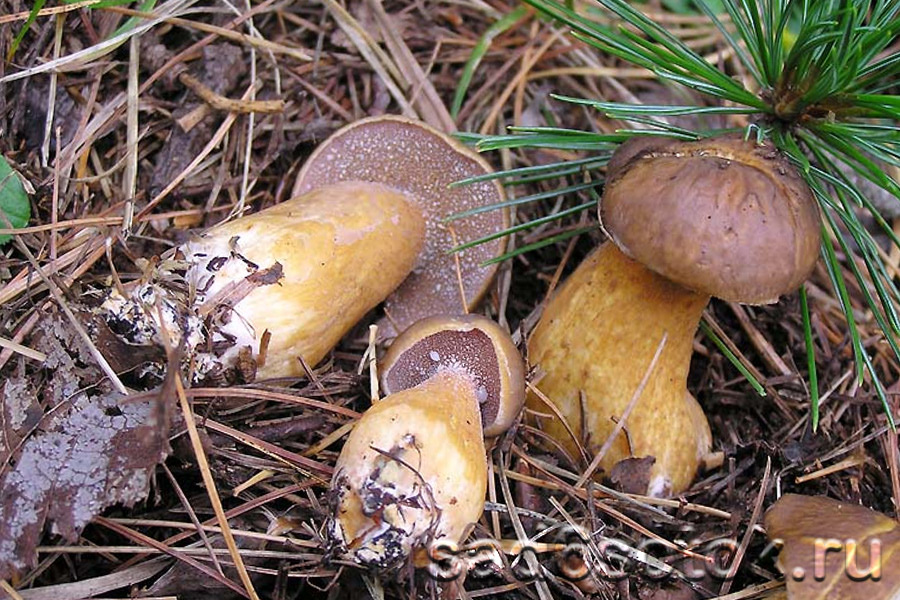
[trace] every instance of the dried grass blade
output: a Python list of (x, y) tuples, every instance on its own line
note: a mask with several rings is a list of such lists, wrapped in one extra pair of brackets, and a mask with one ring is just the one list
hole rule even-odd
[[(244, 589), (237, 588), (242, 595), (254, 600), (259, 599), (237, 546), (211, 473), (204, 449), (199, 434), (194, 415), (189, 403), (180, 377), (175, 376), (174, 380), (176, 392), (184, 417), (188, 433), (195, 455), (202, 478), (219, 525), (222, 530), (222, 535)], [(238, 587), (225, 577), (226, 581), (232, 589)], [(205, 570), (213, 570), (202, 565)], [(117, 528), (122, 526), (114, 524)]]
[(171, 564), (171, 559), (167, 557), (157, 557), (143, 563), (105, 575), (90, 578), (75, 582), (28, 589), (19, 591), (17, 597), (26, 600), (55, 600), (77, 598), (91, 598), (104, 593), (136, 585), (156, 575)]
[[(529, 541), (517, 512), (506, 471), (504, 467), (505, 457), (501, 456), (500, 460), (496, 461), (499, 480), (503, 497), (508, 509), (508, 514), (518, 541), (525, 543)], [(542, 600), (551, 600), (553, 596), (544, 577), (538, 576), (534, 581), (538, 596)], [(527, 552), (524, 556), (530, 570), (535, 574), (540, 574), (542, 568), (533, 552)]]
[[(85, 242), (84, 246), (74, 248), (58, 258), (53, 268), (45, 268), (44, 273), (51, 275), (57, 275), (62, 268), (78, 263), (78, 266), (74, 272), (62, 278), (62, 282), (66, 285), (70, 285), (93, 265), (105, 253), (104, 240), (101, 236), (95, 236)], [(27, 291), (35, 294), (37, 286), (31, 278), (33, 274), (28, 268), (24, 268), (0, 290), (0, 305), (11, 301)]]
[(7, 349), (26, 357), (39, 362), (46, 362), (47, 356), (43, 353), (8, 339), (0, 337), (0, 348)]
[(411, 118), (419, 117), (398, 86), (397, 82), (401, 80), (401, 76), (396, 66), (359, 23), (348, 11), (334, 0), (322, 0), (324, 4), (340, 27), (348, 36), (364, 58), (372, 68), (381, 78), (392, 96), (399, 105), (404, 116)]
[(6, 592), (12, 600), (23, 600), (21, 595), (5, 580), (0, 580), (0, 590)]
[(330, 412), (357, 420), (362, 414), (350, 409), (337, 405), (296, 395), (268, 390), (252, 388), (192, 388), (186, 391), (187, 395), (192, 398), (208, 398), (225, 397), (268, 400), (290, 404), (300, 405)]
[[(41, 147), (41, 165), (46, 168), (49, 160), (52, 131), (52, 124), (54, 120), (54, 115), (56, 111), (56, 101), (58, 81), (58, 72), (52, 71), (49, 79), (48, 102), (45, 121), (43, 141)], [(53, 48), (53, 59), (59, 59), (61, 52), (62, 35), (64, 30), (64, 21), (65, 17), (62, 15), (57, 15)]]
[(253, 99), (243, 100), (234, 100), (218, 94), (187, 72), (179, 74), (179, 80), (211, 107), (217, 110), (249, 114), (258, 113), (280, 113), (284, 111), (285, 105), (284, 100), (257, 100)]
[(453, 118), (426, 74), (417, 61), (397, 29), (393, 18), (387, 14), (380, 0), (369, 0), (385, 42), (400, 73), (400, 83), (411, 92), (411, 101), (427, 124), (447, 133), (451, 133), (457, 129)]
[(136, 192), (138, 161), (138, 152), (139, 102), (138, 85), (140, 58), (140, 36), (136, 35), (130, 39), (129, 48), (129, 62), (126, 101), (126, 159), (122, 185), (125, 200), (122, 229), (126, 236), (131, 230), (134, 214), (134, 200)]
[[(39, 9), (36, 13), (36, 17), (40, 17), (63, 14), (75, 11), (95, 5), (106, 0), (86, 0), (69, 4)], [(22, 11), (6, 15), (0, 16), (0, 25), (12, 22), (28, 20), (34, 11)]]
[[(236, 42), (260, 49), (270, 51), (274, 54), (288, 56), (305, 62), (312, 61), (313, 57), (304, 51), (277, 43), (261, 37), (255, 37), (210, 24), (177, 17), (172, 17), (165, 20), (167, 23), (212, 34)], [(127, 14), (131, 12), (124, 9), (117, 9)], [(244, 13), (245, 17), (249, 18), (248, 14)]]

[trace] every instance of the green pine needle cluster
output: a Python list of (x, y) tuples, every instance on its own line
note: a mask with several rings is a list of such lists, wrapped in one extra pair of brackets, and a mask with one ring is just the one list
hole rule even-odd
[[(654, 106), (607, 102), (591, 98), (555, 97), (561, 101), (589, 106), (608, 117), (639, 124), (640, 129), (623, 129), (611, 135), (557, 128), (518, 128), (509, 135), (470, 139), (481, 149), (536, 147), (592, 151), (592, 158), (500, 173), (508, 185), (551, 179), (588, 181), (555, 189), (552, 195), (589, 190), (596, 201), (604, 167), (614, 147), (632, 135), (662, 134), (690, 140), (729, 132), (723, 128), (694, 131), (670, 125), (665, 118), (679, 115), (743, 114), (751, 124), (743, 133), (774, 142), (797, 165), (821, 205), (823, 232), (822, 258), (846, 317), (860, 382), (867, 372), (893, 426), (883, 386), (860, 337), (838, 255), (860, 257), (861, 261), (845, 260), (895, 356), (900, 360), (900, 321), (896, 309), (900, 295), (873, 234), (860, 220), (860, 212), (868, 212), (884, 235), (900, 247), (893, 230), (857, 183), (865, 179), (900, 200), (900, 186), (883, 171), (882, 164), (900, 166), (900, 51), (897, 46), (900, 29), (900, 1), (883, 0), (692, 0), (692, 5), (715, 25), (752, 84), (748, 85), (711, 62), (625, 0), (596, 0), (587, 7), (547, 0), (524, 0), (546, 17), (571, 29), (572, 35), (606, 54), (651, 71), (661, 80), (686, 87), (706, 97), (704, 105)], [(807, 298), (801, 289), (801, 309), (806, 332), (813, 427), (818, 422), (818, 397), (814, 351)], [(595, 206), (595, 200), (521, 224), (496, 235), (514, 233)], [(581, 227), (514, 251), (520, 253), (584, 232)], [(509, 200), (504, 207), (540, 200), (548, 193)]]

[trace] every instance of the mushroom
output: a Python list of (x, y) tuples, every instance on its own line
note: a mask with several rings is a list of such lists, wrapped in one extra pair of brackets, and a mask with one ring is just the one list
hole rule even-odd
[(764, 521), (768, 537), (781, 548), (777, 564), (785, 575), (788, 600), (823, 600), (831, 598), (867, 598), (873, 600), (886, 600), (900, 597), (900, 528), (897, 521), (865, 507), (824, 497), (787, 494), (781, 498), (767, 511)]
[[(377, 183), (346, 182), (322, 187), (259, 212), (214, 226), (179, 247), (176, 261), (165, 261), (156, 272), (161, 277), (173, 269), (186, 269), (184, 279), (193, 292), (178, 300), (175, 286), (152, 283), (133, 289), (129, 298), (113, 294), (104, 305), (108, 315), (131, 315), (130, 342), (153, 342), (163, 328), (173, 344), (185, 339), (196, 379), (239, 367), (248, 360), (255, 365), (255, 378), (272, 378), (304, 375), (303, 362), (313, 367), (363, 315), (376, 306), (408, 276), (424, 243), (424, 222), (420, 210), (401, 192)], [(143, 339), (133, 339), (137, 331), (144, 332)]]
[(508, 226), (508, 212), (504, 210), (488, 210), (446, 224), (442, 220), (449, 215), (502, 202), (506, 198), (503, 189), (496, 181), (482, 181), (459, 186), (451, 185), (464, 179), (491, 173), (492, 169), (481, 157), (450, 137), (420, 122), (396, 116), (378, 116), (357, 121), (340, 129), (319, 145), (304, 165), (295, 182), (293, 193), (299, 195), (322, 185), (348, 180), (381, 182), (406, 192), (419, 204), (425, 216), (426, 232), (425, 248), (411, 275), (385, 302), (386, 319), (381, 321), (379, 332), (384, 339), (389, 339), (424, 317), (441, 314), (460, 314), (473, 310), (486, 292), (498, 266), (482, 264), (501, 255), (505, 249), (505, 238), (501, 237), (454, 254), (447, 251), (464, 242), (497, 233)]
[(470, 375), (476, 383), (476, 394), (482, 417), (484, 437), (496, 437), (508, 430), (521, 411), (524, 400), (524, 366), (522, 359), (508, 333), (493, 321), (479, 315), (467, 315), (455, 317), (438, 316), (421, 319), (394, 341), (382, 359), (380, 377), (382, 389), (388, 395), (419, 385), (441, 370), (459, 370)]
[[(354, 323), (388, 295), (380, 336), (385, 340), (425, 315), (469, 311), (483, 297), (497, 268), (481, 264), (502, 254), (506, 244), (501, 238), (452, 255), (448, 251), (459, 242), (491, 235), (509, 224), (506, 210), (485, 210), (445, 225), (440, 219), (460, 211), (484, 208), (504, 201), (503, 187), (491, 180), (455, 187), (450, 185), (463, 179), (492, 172), (486, 161), (451, 138), (419, 122), (399, 117), (385, 116), (358, 121), (336, 132), (313, 153), (297, 178), (293, 199), (257, 214), (217, 226), (179, 248), (174, 261), (165, 256), (150, 279), (124, 295), (112, 289), (98, 313), (126, 343), (158, 347), (166, 336), (173, 345), (185, 340), (194, 380), (225, 377), (225, 381), (297, 376), (321, 360)], [(368, 183), (374, 185), (380, 199), (352, 207), (341, 197), (332, 208), (326, 197), (360, 193)], [(188, 297), (177, 274), (183, 270), (197, 297)], [(339, 214), (351, 215), (354, 221), (343, 234)], [(283, 220), (302, 218), (302, 229), (295, 231)], [(314, 222), (321, 217), (331, 225), (319, 227)], [(395, 206), (404, 195), (402, 216)], [(311, 201), (315, 206), (299, 208)], [(295, 233), (304, 240), (292, 240)]]
[(524, 365), (508, 334), (486, 317), (471, 315), (463, 317), (434, 316), (402, 332), (385, 356), (383, 382), (390, 395), (372, 405), (360, 418), (345, 443), (336, 464), (331, 486), (334, 510), (327, 531), (336, 553), (368, 567), (391, 568), (412, 557), (415, 565), (423, 566), (431, 541), (444, 540), (459, 544), (468, 527), (479, 519), (483, 510), (487, 479), (483, 422), (496, 434), (511, 423), (524, 403)]
[[(576, 437), (578, 443), (555, 416), (541, 420), (544, 430), (575, 455), (579, 443), (594, 453), (605, 443), (628, 406), (663, 339), (662, 351), (625, 424), (626, 435), (618, 435), (598, 465), (606, 471), (625, 457), (655, 456), (647, 493), (658, 496), (678, 493), (689, 485), (709, 447), (711, 437), (703, 411), (685, 388), (695, 331), (710, 296), (751, 304), (770, 303), (799, 286), (814, 268), (820, 239), (819, 214), (810, 190), (789, 161), (772, 146), (730, 136), (689, 142), (637, 137), (619, 147), (610, 162), (606, 187), (601, 202), (601, 223), (611, 240), (603, 244), (577, 268), (551, 299), (528, 342), (529, 361), (545, 374), (536, 387), (553, 403)], [(529, 397), (529, 406), (539, 412), (549, 412), (537, 397)]]

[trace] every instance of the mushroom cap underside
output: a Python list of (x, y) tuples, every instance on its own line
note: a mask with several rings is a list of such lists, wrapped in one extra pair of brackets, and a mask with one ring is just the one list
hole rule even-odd
[(509, 334), (493, 321), (480, 315), (471, 314), (463, 316), (434, 316), (419, 321), (399, 335), (384, 356), (381, 366), (381, 380), (384, 391), (389, 394), (415, 386), (442, 371), (459, 371), (474, 380), (481, 410), (485, 436), (497, 436), (506, 431), (517, 417), (524, 402), (524, 363)]
[(462, 180), (491, 173), (492, 169), (484, 159), (454, 139), (418, 121), (396, 116), (380, 116), (360, 120), (340, 129), (319, 145), (303, 166), (295, 183), (293, 194), (297, 195), (325, 184), (348, 180), (376, 181), (404, 191), (419, 203), (426, 219), (426, 243), (416, 266), (405, 282), (386, 300), (385, 309), (388, 319), (382, 323), (380, 333), (383, 338), (392, 338), (419, 319), (436, 314), (462, 314), (474, 308), (486, 292), (497, 269), (497, 264), (481, 265), (499, 256), (505, 251), (506, 243), (503, 237), (485, 242), (454, 254), (447, 253), (457, 245), (493, 234), (509, 226), (508, 210), (495, 209), (447, 222), (442, 220), (453, 214), (502, 202), (506, 198), (502, 186), (495, 180), (452, 186)]

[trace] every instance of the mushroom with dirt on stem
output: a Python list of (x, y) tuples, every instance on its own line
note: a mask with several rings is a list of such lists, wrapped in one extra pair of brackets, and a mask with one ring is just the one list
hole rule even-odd
[[(358, 320), (387, 297), (386, 310), (393, 320), (382, 322), (383, 329), (402, 328), (424, 315), (470, 310), (484, 295), (497, 268), (479, 265), (503, 252), (504, 242), (497, 241), (460, 255), (460, 283), (457, 279), (456, 259), (445, 252), (455, 245), (441, 218), (458, 211), (502, 202), (504, 189), (492, 180), (449, 189), (451, 182), (492, 172), (490, 166), (479, 156), (452, 139), (419, 122), (399, 117), (384, 116), (358, 121), (336, 132), (313, 153), (299, 176), (292, 199), (258, 213), (215, 226), (179, 247), (177, 261), (165, 260), (157, 270), (157, 280), (126, 295), (112, 293), (101, 310), (130, 344), (158, 344), (162, 326), (174, 342), (185, 339), (195, 381), (212, 378), (233, 381), (303, 376), (308, 368), (314, 367)], [(463, 238), (484, 236), (508, 224), (505, 210), (474, 215), (455, 223), (455, 234)], [(186, 270), (181, 293), (163, 280), (178, 270)]]
[[(664, 335), (665, 341), (661, 355), (627, 419), (624, 430), (595, 461), (607, 473), (623, 458), (653, 456), (646, 493), (659, 496), (679, 493), (690, 484), (709, 449), (711, 437), (705, 414), (686, 386), (695, 332), (710, 296), (751, 304), (771, 303), (800, 286), (815, 266), (820, 240), (820, 218), (812, 193), (792, 164), (769, 143), (759, 144), (733, 135), (687, 142), (653, 137), (635, 137), (619, 147), (609, 164), (607, 181), (600, 205), (601, 223), (610, 239), (583, 261), (550, 300), (528, 342), (528, 359), (544, 375), (535, 385), (568, 424), (551, 415), (540, 419), (541, 427), (576, 457), (580, 446), (596, 452), (616, 428)], [(539, 396), (530, 395), (527, 405), (538, 413), (549, 413)]]
[(425, 225), (421, 212), (406, 195), (383, 184), (348, 182), (326, 186), (255, 213), (216, 225), (187, 241), (155, 268), (155, 279), (137, 286), (127, 295), (112, 292), (101, 307), (101, 315), (124, 337), (134, 344), (157, 344), (162, 328), (174, 345), (183, 341), (195, 380), (240, 368), (242, 361), (252, 364), (241, 379), (292, 377), (304, 375), (304, 365), (315, 366), (356, 322), (377, 305), (408, 276), (423, 246)]
[(356, 423), (337, 460), (331, 486), (333, 512), (327, 532), (335, 553), (370, 567), (389, 568), (403, 563), (412, 556), (415, 566), (424, 566), (431, 541), (444, 540), (457, 544), (470, 526), (478, 520), (483, 510), (487, 480), (484, 434), (500, 435), (511, 425), (524, 403), (524, 364), (510, 337), (498, 324), (483, 316), (471, 315), (459, 317), (435, 316), (419, 321), (399, 336), (383, 358), (382, 386), (390, 394), (374, 403)]

